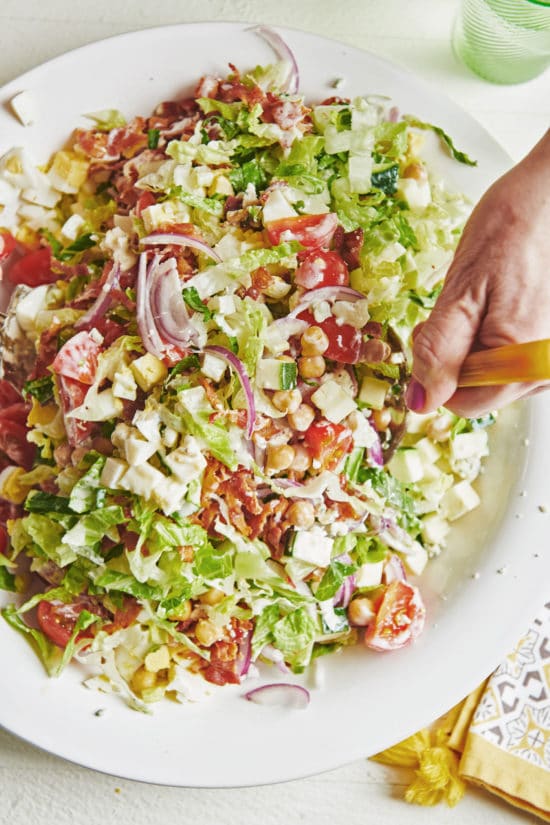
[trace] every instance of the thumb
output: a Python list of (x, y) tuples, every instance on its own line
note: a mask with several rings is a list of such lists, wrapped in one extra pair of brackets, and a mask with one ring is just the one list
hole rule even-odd
[(479, 277), (470, 284), (464, 277), (465, 273), (451, 267), (443, 289), (427, 321), (418, 327), (413, 337), (413, 359), (412, 376), (407, 392), (407, 406), (415, 412), (429, 412), (445, 404), (455, 392), (461, 367), (475, 340), (485, 309), (486, 302), (485, 279)]

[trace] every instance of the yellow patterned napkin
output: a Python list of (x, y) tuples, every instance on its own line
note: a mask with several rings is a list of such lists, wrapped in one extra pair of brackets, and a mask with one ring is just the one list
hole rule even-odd
[(392, 765), (402, 765), (415, 768), (415, 779), (404, 794), (407, 801), (424, 805), (432, 805), (442, 801), (454, 806), (461, 798), (465, 789), (464, 780), (484, 787), (516, 806), (535, 814), (550, 822), (550, 601), (534, 621), (515, 649), (488, 680), (436, 723), (431, 731), (423, 730), (401, 743), (373, 757), (377, 761)]

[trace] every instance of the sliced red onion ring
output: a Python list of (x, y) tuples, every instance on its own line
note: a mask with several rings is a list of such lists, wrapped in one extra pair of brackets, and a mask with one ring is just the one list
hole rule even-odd
[(204, 348), (204, 353), (209, 352), (225, 361), (236, 373), (240, 381), (245, 397), (247, 413), (247, 424), (246, 435), (248, 439), (251, 439), (256, 419), (256, 411), (253, 391), (251, 385), (249, 378), (243, 363), (234, 353), (224, 347), (212, 345)]
[(284, 657), (281, 651), (276, 648), (273, 645), (269, 644), (263, 647), (260, 656), (275, 664), (281, 673), (286, 674), (292, 673), (284, 661)]
[(294, 318), (307, 308), (313, 303), (328, 301), (344, 300), (351, 301), (365, 300), (365, 295), (349, 287), (341, 286), (323, 287), (306, 292), (302, 297), (299, 304), (286, 317), (285, 319)]
[(150, 281), (149, 285), (152, 316), (161, 338), (177, 347), (185, 349), (191, 345), (197, 343), (198, 332), (191, 322), (182, 296), (181, 285), (176, 265), (175, 259), (172, 258), (151, 268), (149, 277)]
[(299, 71), (296, 59), (293, 53), (285, 41), (270, 27), (260, 25), (251, 28), (250, 31), (256, 33), (268, 43), (273, 49), (280, 60), (290, 64), (290, 70), (286, 82), (286, 91), (291, 94), (297, 94), (299, 87)]
[(382, 467), (384, 464), (384, 459), (381, 441), (378, 432), (369, 419), (366, 419), (368, 424), (376, 435), (376, 440), (368, 449), (368, 455), (371, 461), (378, 466)]
[(108, 274), (106, 279), (100, 290), (99, 294), (95, 302), (81, 318), (75, 323), (75, 328), (79, 329), (94, 325), (100, 318), (102, 318), (107, 310), (111, 306), (113, 289), (119, 285), (119, 280), (121, 272), (119, 264), (115, 263)]
[[(155, 324), (152, 313), (148, 293), (148, 277), (147, 258), (146, 253), (141, 253), (139, 260), (137, 282), (136, 289), (137, 293), (136, 298), (136, 314), (139, 333), (141, 337), (146, 350), (161, 360), (164, 355), (164, 347)], [(149, 272), (158, 265), (160, 258), (156, 255), (149, 268)]]
[(284, 683), (273, 683), (256, 688), (244, 694), (244, 698), (255, 703), (267, 706), (301, 709), (305, 709), (308, 705), (310, 701), (310, 694), (308, 690), (296, 684)]
[(222, 262), (220, 256), (206, 243), (192, 236), (183, 234), (173, 233), (153, 233), (140, 240), (143, 245), (172, 245), (187, 246), (202, 252), (210, 257), (218, 263)]
[(355, 577), (353, 574), (345, 578), (341, 586), (334, 597), (334, 606), (347, 608), (351, 599), (352, 594), (356, 589), (356, 582)]
[(237, 672), (240, 677), (246, 676), (250, 667), (251, 659), (251, 651), (252, 633), (250, 632), (243, 637), (239, 643), (237, 658)]

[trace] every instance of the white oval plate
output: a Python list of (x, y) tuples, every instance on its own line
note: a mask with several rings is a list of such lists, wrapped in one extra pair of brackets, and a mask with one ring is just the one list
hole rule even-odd
[[(506, 411), (492, 435), (493, 452), (481, 484), (482, 506), (454, 528), (448, 552), (431, 564), (421, 580), (429, 617), (424, 635), (415, 646), (387, 655), (356, 649), (320, 661), (325, 683), (312, 690), (311, 704), (305, 711), (266, 708), (244, 701), (241, 693), (258, 682), (220, 691), (209, 701), (184, 706), (166, 702), (154, 707), (151, 716), (132, 712), (119, 699), (82, 688), (80, 668), (71, 665), (57, 681), (46, 677), (33, 651), (20, 636), (1, 621), (0, 723), (14, 733), (47, 750), (85, 766), (132, 779), (179, 786), (224, 787), (261, 784), (292, 779), (330, 769), (393, 744), (434, 719), (476, 686), (511, 648), (544, 598), (550, 574), (550, 557), (545, 546), (549, 516), (539, 512), (538, 505), (547, 501), (549, 400), (540, 396), (529, 407)], [(15, 144), (30, 147), (41, 163), (65, 141), (74, 126), (87, 124), (81, 113), (116, 107), (129, 116), (149, 113), (157, 103), (189, 92), (202, 72), (224, 73), (229, 60), (244, 69), (274, 59), (266, 44), (240, 24), (210, 23), (159, 28), (123, 35), (73, 51), (31, 71), (0, 89), (0, 154)], [(479, 159), (478, 168), (463, 167), (440, 153), (433, 159), (444, 176), (474, 200), (511, 162), (480, 125), (431, 85), (377, 57), (342, 44), (294, 30), (281, 31), (295, 52), (301, 69), (301, 89), (311, 101), (340, 93), (346, 96), (370, 93), (390, 95), (400, 109), (441, 125), (454, 137), (458, 146)], [(7, 102), (22, 89), (32, 92), (40, 112), (35, 124), (23, 129), (9, 113)], [(345, 83), (336, 93), (330, 83), (341, 76)]]

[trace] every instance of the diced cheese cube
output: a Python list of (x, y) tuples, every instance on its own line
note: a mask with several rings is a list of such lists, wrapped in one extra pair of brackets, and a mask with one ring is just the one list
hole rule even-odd
[(100, 243), (100, 249), (108, 254), (120, 267), (122, 271), (127, 271), (133, 267), (137, 260), (137, 255), (130, 249), (130, 237), (120, 227), (116, 226), (107, 231), (104, 237)]
[(206, 411), (207, 410), (212, 409), (206, 397), (205, 389), (201, 386), (191, 388), (182, 391), (178, 394), (179, 398), (179, 402), (184, 408), (190, 412)]
[(398, 185), (398, 193), (408, 204), (411, 210), (417, 212), (422, 212), (432, 202), (430, 185), (428, 181), (418, 181), (413, 178), (400, 178)]
[(449, 521), (453, 521), (459, 518), (479, 505), (480, 499), (477, 493), (468, 481), (464, 480), (449, 489), (445, 494), (441, 502), (441, 509), (443, 514)]
[(111, 388), (98, 392), (92, 387), (85, 397), (83, 404), (67, 414), (67, 417), (78, 419), (83, 421), (98, 422), (107, 421), (120, 416), (123, 410), (123, 406), (121, 400), (115, 397)]
[(439, 446), (426, 437), (415, 443), (415, 448), (421, 456), (425, 464), (434, 464), (441, 456), (442, 452)]
[(140, 216), (143, 222), (145, 230), (148, 234), (168, 224), (179, 223), (190, 223), (190, 213), (188, 208), (182, 203), (173, 201), (166, 201), (152, 205), (143, 209)]
[(311, 396), (311, 400), (321, 411), (326, 418), (333, 423), (339, 423), (357, 408), (355, 401), (342, 386), (333, 380), (328, 380), (319, 387)]
[(378, 438), (376, 431), (369, 423), (361, 411), (356, 410), (348, 416), (346, 422), (347, 426), (351, 429), (355, 446), (367, 448), (371, 447), (377, 442)]
[(165, 446), (170, 449), (174, 447), (177, 443), (179, 437), (179, 433), (174, 429), (170, 427), (166, 427), (163, 432), (162, 441)]
[(157, 449), (157, 445), (142, 438), (139, 432), (135, 431), (124, 440), (124, 451), (127, 462), (131, 466), (137, 466), (144, 463), (153, 456)]
[(407, 412), (407, 433), (414, 434), (420, 434), (425, 432), (429, 420), (435, 416), (433, 414), (427, 415), (418, 414), (411, 411)]
[(214, 172), (207, 166), (202, 165), (191, 168), (191, 180), (192, 188), (196, 194), (197, 190), (211, 185), (214, 179)]
[(454, 436), (450, 442), (450, 450), (452, 458), (456, 461), (476, 457), (476, 458), (488, 455), (488, 436), (486, 430), (480, 430), (468, 433), (460, 433)]
[(125, 367), (114, 374), (112, 387), (113, 395), (118, 398), (129, 400), (135, 400), (137, 395), (137, 384), (130, 369)]
[(296, 217), (298, 213), (296, 211), (284, 195), (283, 191), (278, 187), (269, 193), (263, 208), (263, 217), (264, 223), (291, 217)]
[(49, 285), (41, 285), (30, 290), (17, 301), (15, 312), (16, 318), (19, 325), (25, 332), (34, 332), (36, 317), (41, 310), (45, 308), (47, 295), (49, 289)]
[(333, 544), (333, 540), (321, 532), (312, 530), (308, 531), (297, 530), (294, 535), (292, 542), (292, 556), (297, 559), (313, 564), (319, 567), (327, 567), (330, 563)]
[(161, 421), (159, 413), (153, 409), (146, 409), (144, 410), (138, 410), (134, 415), (132, 422), (144, 438), (158, 446), (160, 445), (160, 429)]
[(215, 176), (213, 183), (210, 185), (209, 192), (210, 196), (218, 194), (222, 195), (231, 196), (234, 194), (234, 189), (229, 179), (224, 174), (219, 174)]
[(206, 466), (206, 461), (197, 442), (194, 438), (188, 436), (185, 440), (183, 445), (165, 456), (165, 462), (179, 481), (187, 483), (200, 475)]
[(365, 376), (362, 381), (360, 392), (358, 397), (361, 402), (373, 409), (380, 410), (384, 407), (384, 405), (389, 386), (388, 382), (369, 376)]
[(187, 489), (187, 484), (179, 482), (171, 478), (163, 477), (150, 493), (162, 509), (167, 516), (180, 509), (184, 502)]
[(208, 352), (204, 354), (201, 369), (202, 373), (208, 378), (215, 382), (220, 382), (225, 374), (227, 367), (226, 362)]
[(421, 527), (422, 538), (429, 544), (439, 545), (444, 541), (450, 529), (450, 526), (447, 520), (437, 513), (433, 513), (422, 519), (422, 529)]
[(145, 392), (149, 392), (154, 386), (162, 381), (166, 378), (168, 371), (164, 363), (151, 353), (147, 353), (129, 364), (130, 368), (139, 387)]
[(72, 214), (65, 222), (61, 228), (61, 232), (64, 236), (66, 238), (73, 241), (77, 238), (80, 229), (84, 224), (85, 222), (81, 215), (77, 214)]
[(351, 131), (347, 130), (339, 131), (334, 124), (328, 124), (325, 130), (325, 151), (329, 154), (336, 154), (342, 152), (349, 151), (351, 140)]
[(208, 308), (213, 312), (218, 312), (223, 315), (230, 315), (236, 312), (236, 308), (235, 297), (232, 295), (221, 295), (212, 297), (208, 302)]
[(422, 459), (420, 455), (415, 448), (398, 448), (389, 463), (388, 467), (392, 475), (404, 484), (408, 484), (418, 482), (422, 478), (424, 473)]
[(146, 655), (144, 661), (144, 666), (147, 671), (156, 673), (158, 671), (167, 669), (170, 665), (170, 655), (168, 647), (165, 645), (161, 645), (160, 647)]
[(74, 152), (69, 150), (61, 150), (56, 153), (53, 158), (52, 164), (48, 172), (48, 176), (53, 187), (59, 191), (68, 194), (76, 194), (86, 179), (89, 166), (89, 162)]
[(119, 483), (120, 488), (141, 496), (147, 500), (156, 495), (161, 486), (167, 479), (161, 472), (146, 462), (137, 466), (130, 467), (122, 478)]
[(128, 469), (128, 465), (124, 460), (108, 456), (103, 468), (100, 480), (103, 486), (112, 489), (117, 489), (122, 478)]
[(369, 303), (366, 299), (354, 302), (342, 301), (337, 301), (333, 304), (332, 313), (342, 324), (345, 323), (350, 325), (357, 329), (362, 329), (368, 321), (370, 317), (369, 308)]
[(425, 549), (419, 542), (415, 542), (414, 550), (410, 553), (404, 554), (402, 558), (406, 569), (410, 573), (414, 575), (420, 575), (423, 571), (428, 561), (428, 555)]
[(37, 110), (35, 97), (29, 92), (24, 90), (13, 97), (10, 101), (11, 108), (23, 126), (29, 126), (36, 120)]
[(373, 164), (372, 156), (367, 155), (356, 155), (350, 156), (348, 164), (350, 188), (351, 192), (361, 194), (368, 193), (372, 187), (371, 180)]
[(358, 588), (373, 587), (378, 585), (381, 583), (384, 566), (384, 561), (362, 564), (355, 574), (355, 583)]

